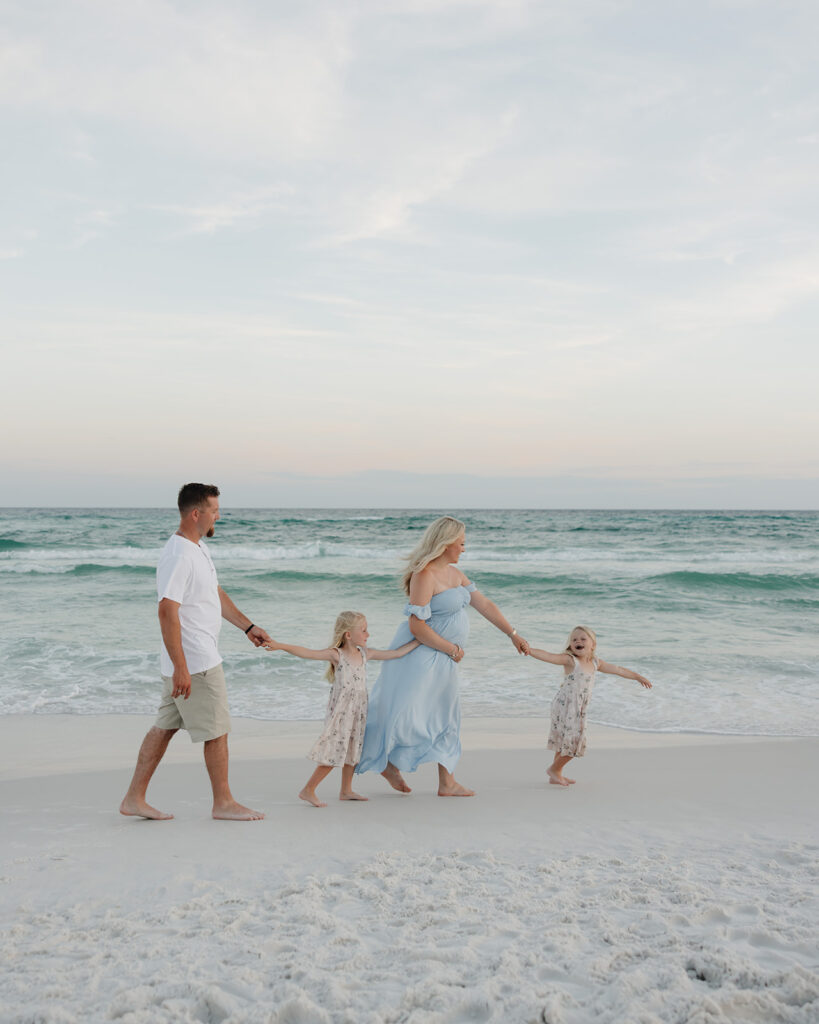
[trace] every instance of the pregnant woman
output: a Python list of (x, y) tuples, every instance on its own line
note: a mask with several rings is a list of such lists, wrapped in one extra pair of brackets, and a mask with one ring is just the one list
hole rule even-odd
[(439, 778), (438, 796), (471, 796), (475, 793), (457, 782), (452, 774), (461, 754), (459, 687), (457, 664), (462, 659), (469, 630), (467, 609), (470, 605), (510, 638), (519, 653), (528, 654), (528, 646), (493, 602), (479, 592), (456, 565), (465, 547), (465, 525), (458, 520), (446, 515), (433, 522), (409, 557), (403, 583), (409, 599), (404, 611), (409, 620), (400, 626), (390, 646), (396, 648), (416, 638), (422, 644), (403, 658), (386, 663), (372, 690), (362, 754), (357, 772), (378, 771), (399, 791), (411, 792), (400, 771), (413, 771), (422, 763), (437, 762)]

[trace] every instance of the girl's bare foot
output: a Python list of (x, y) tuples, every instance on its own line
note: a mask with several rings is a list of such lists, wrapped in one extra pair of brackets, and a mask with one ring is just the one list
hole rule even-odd
[(368, 801), (369, 798), (351, 790), (349, 791), (340, 793), (339, 800), (362, 801)]
[(122, 815), (131, 816), (137, 816), (151, 820), (170, 820), (174, 818), (173, 814), (166, 813), (162, 812), (148, 804), (143, 800), (130, 799), (126, 796), (121, 803), (119, 810)]
[(568, 784), (571, 785), (575, 784), (577, 780), (564, 776), (563, 777)]
[(563, 777), (561, 773), (550, 767), (547, 770), (547, 775), (549, 776), (550, 784), (558, 785), (566, 787), (570, 784), (569, 780)]
[(265, 817), (264, 813), (246, 807), (234, 801), (223, 804), (213, 806), (212, 817), (217, 820), (231, 820), (240, 821), (261, 820)]
[(300, 791), (298, 795), (300, 799), (316, 807), (327, 807), (326, 803), (319, 800), (315, 791), (305, 787)]
[(411, 788), (408, 786), (400, 772), (394, 765), (388, 763), (387, 767), (381, 773), (382, 775), (394, 789), (400, 792), (407, 793), (411, 792)]
[(473, 791), (454, 781), (454, 778), (452, 783), (446, 786), (439, 785), (438, 795), (442, 797), (470, 797), (476, 795)]

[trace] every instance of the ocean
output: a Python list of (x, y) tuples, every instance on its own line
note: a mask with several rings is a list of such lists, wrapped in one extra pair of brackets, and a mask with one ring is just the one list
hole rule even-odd
[[(467, 549), (459, 565), (533, 645), (561, 651), (571, 628), (580, 623), (596, 629), (600, 656), (648, 675), (653, 691), (614, 676), (598, 675), (589, 715), (595, 723), (640, 730), (779, 736), (819, 736), (819, 516), (816, 512), (446, 510), (467, 522)], [(154, 713), (160, 691), (155, 568), (160, 549), (179, 521), (173, 509), (0, 509), (0, 714)], [(325, 647), (337, 612), (350, 608), (367, 614), (373, 647), (389, 646), (406, 602), (399, 583), (403, 559), (438, 512), (413, 510), (225, 509), (209, 546), (223, 587), (246, 614), (280, 640)], [(224, 622), (221, 643), (233, 716), (280, 720), (323, 719), (328, 690), (321, 665), (254, 649), (237, 629)], [(563, 670), (516, 655), (509, 641), (474, 612), (470, 640), (462, 667), (462, 704), (464, 716), (545, 716)]]

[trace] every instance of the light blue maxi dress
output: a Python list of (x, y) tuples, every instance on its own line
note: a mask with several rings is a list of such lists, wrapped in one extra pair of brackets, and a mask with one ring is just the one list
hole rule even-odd
[[(362, 754), (356, 772), (383, 771), (389, 762), (401, 770), (412, 772), (422, 763), (437, 762), (453, 773), (461, 753), (459, 683), (457, 664), (445, 653), (423, 645), (403, 657), (385, 662), (371, 691)], [(464, 647), (469, 633), (468, 609), (471, 592), (477, 588), (472, 583), (449, 588), (433, 596), (429, 604), (422, 606), (407, 604), (403, 614), (425, 620), (439, 635), (454, 644)], [(413, 639), (407, 619), (399, 628), (390, 646), (392, 650)]]

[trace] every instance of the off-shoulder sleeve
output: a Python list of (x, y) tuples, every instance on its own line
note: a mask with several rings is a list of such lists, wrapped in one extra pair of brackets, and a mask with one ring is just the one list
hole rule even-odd
[(464, 588), (470, 593), (474, 592), (477, 588), (477, 585), (473, 582), (471, 582)]
[(405, 607), (404, 614), (409, 617), (409, 616), (414, 615), (421, 620), (428, 620), (431, 616), (431, 608), (429, 603), (423, 606), (416, 605), (408, 603)]

